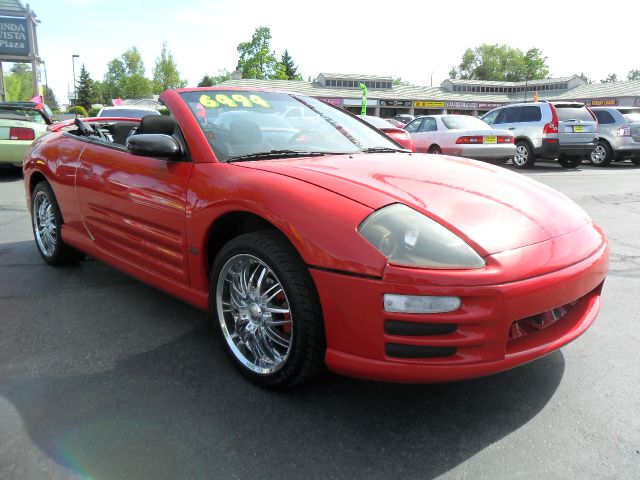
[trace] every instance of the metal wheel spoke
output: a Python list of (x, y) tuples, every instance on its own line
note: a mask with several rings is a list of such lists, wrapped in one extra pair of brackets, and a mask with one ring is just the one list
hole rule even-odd
[(265, 326), (279, 326), (291, 324), (291, 319), (286, 319), (288, 320), (265, 320), (264, 323)]
[(278, 295), (283, 292), (283, 290), (279, 284), (276, 285), (281, 288), (272, 293), (271, 294), (269, 297), (264, 300), (265, 304), (267, 304), (274, 298)]
[(287, 314), (291, 311), (287, 308), (269, 307), (267, 306), (263, 308), (263, 311), (270, 313), (281, 314)]
[(289, 347), (290, 343), (289, 339), (283, 337), (275, 330), (270, 327), (265, 327), (264, 331), (268, 338), (277, 344), (285, 348)]

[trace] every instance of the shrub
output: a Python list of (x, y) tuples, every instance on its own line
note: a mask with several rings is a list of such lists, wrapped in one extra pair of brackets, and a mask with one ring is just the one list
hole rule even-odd
[(74, 114), (76, 113), (85, 117), (88, 117), (88, 114), (85, 108), (81, 106), (76, 106), (72, 107), (68, 107), (67, 113), (71, 113)]
[(88, 112), (88, 116), (91, 117), (96, 117), (98, 113), (100, 110), (100, 108), (91, 108)]

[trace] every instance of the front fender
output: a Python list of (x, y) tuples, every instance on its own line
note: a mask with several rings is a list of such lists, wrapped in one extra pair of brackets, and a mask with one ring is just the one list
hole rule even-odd
[(289, 239), (307, 265), (361, 275), (381, 277), (387, 260), (357, 232), (357, 226), (371, 213), (372, 209), (343, 196), (311, 184), (275, 173), (243, 168), (227, 163), (195, 164), (192, 175), (187, 203), (187, 234), (189, 251), (200, 252), (202, 257), (197, 267), (192, 270), (192, 287), (208, 289), (206, 274), (209, 266), (205, 265), (207, 242), (211, 225), (220, 217), (231, 212), (247, 212), (260, 217), (273, 225)]

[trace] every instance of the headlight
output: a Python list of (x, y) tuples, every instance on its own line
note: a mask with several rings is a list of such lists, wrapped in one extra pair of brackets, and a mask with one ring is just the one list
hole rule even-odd
[(438, 223), (403, 204), (393, 204), (376, 211), (364, 220), (358, 228), (359, 233), (383, 254), (387, 257), (390, 263), (397, 265), (441, 269), (475, 269), (485, 267), (485, 262), (471, 247), (449, 230)]

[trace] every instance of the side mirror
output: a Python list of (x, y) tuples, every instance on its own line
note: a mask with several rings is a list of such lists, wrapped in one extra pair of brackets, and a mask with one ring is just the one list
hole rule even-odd
[(126, 142), (126, 146), (131, 153), (135, 155), (153, 157), (157, 157), (176, 158), (182, 156), (182, 149), (176, 140), (171, 136), (163, 134), (137, 134), (129, 137)]

